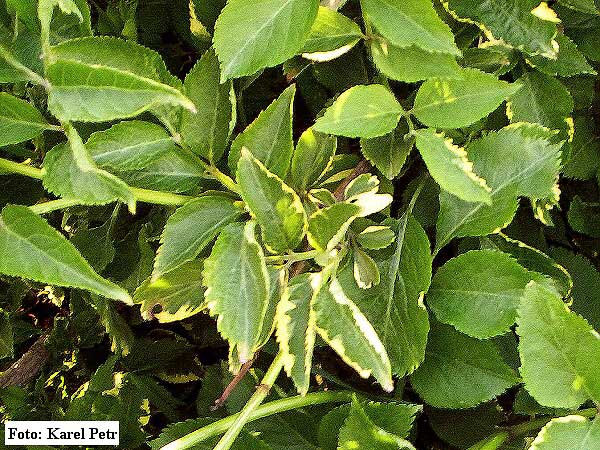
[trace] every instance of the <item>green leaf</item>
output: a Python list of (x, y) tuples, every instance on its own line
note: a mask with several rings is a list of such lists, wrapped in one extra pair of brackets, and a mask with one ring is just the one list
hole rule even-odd
[(57, 145), (46, 154), (43, 165), (46, 172), (43, 179), (44, 187), (49, 191), (64, 198), (76, 199), (81, 203), (90, 205), (111, 203), (117, 199), (127, 203), (130, 210), (135, 211), (135, 199), (129, 187), (119, 178), (97, 167), (80, 140), (74, 141), (70, 145), (66, 143)]
[(415, 448), (412, 444), (399, 436), (391, 433), (375, 424), (357, 400), (354, 399), (350, 408), (349, 414), (340, 430), (338, 445), (338, 450), (352, 450), (356, 449), (373, 450), (414, 450)]
[(196, 110), (193, 103), (177, 90), (172, 87), (123, 71), (109, 67), (97, 66), (71, 61), (64, 61), (60, 60), (48, 67), (47, 76), (52, 85), (48, 100), (50, 111), (62, 120), (89, 122), (108, 121), (123, 118), (134, 117), (154, 107), (165, 104), (180, 105), (192, 111)]
[(600, 166), (600, 138), (594, 134), (594, 121), (592, 117), (586, 116), (574, 117), (574, 133), (572, 141), (563, 151), (563, 164), (562, 171), (564, 176), (577, 179), (589, 179), (595, 176)]
[(558, 175), (560, 163), (560, 144), (552, 144), (546, 139), (553, 134), (546, 129), (536, 125), (524, 124), (515, 124), (504, 128), (497, 132), (492, 132), (473, 142), (467, 148), (467, 153), (472, 161), (475, 173), (484, 178), (491, 189), (492, 205), (466, 202), (444, 191), (440, 192), (440, 211), (437, 223), (436, 249), (440, 249), (454, 237), (489, 234), (506, 226), (512, 219), (516, 210), (518, 196), (526, 196), (539, 199), (554, 196), (554, 188)]
[(158, 250), (152, 277), (155, 281), (160, 277), (168, 272), (197, 257), (212, 241), (225, 226), (239, 218), (243, 212), (240, 208), (236, 207), (232, 201), (226, 197), (217, 195), (207, 195), (188, 202), (177, 210), (168, 219), (161, 237), (161, 245)]
[(285, 279), (285, 270), (279, 267), (267, 266), (270, 280), (269, 285), (269, 295), (268, 304), (265, 313), (260, 336), (258, 342), (258, 346), (261, 347), (267, 343), (275, 330), (276, 324), (276, 320), (277, 308), (282, 299)]
[(334, 278), (329, 286), (325, 285), (319, 289), (314, 300), (314, 306), (316, 317), (317, 332), (340, 356), (346, 363), (356, 370), (361, 377), (367, 378), (372, 374), (386, 392), (393, 391), (393, 383), (390, 362), (386, 350), (372, 325), (359, 309), (345, 294), (338, 280)]
[(186, 94), (193, 102), (198, 113), (183, 110), (181, 126), (181, 134), (184, 142), (197, 154), (204, 157), (212, 162), (218, 161), (223, 155), (236, 122), (236, 110), (235, 95), (232, 82), (228, 81), (220, 85), (220, 70), (218, 61), (213, 50), (209, 50), (201, 58), (187, 75), (184, 84)]
[(369, 226), (356, 236), (357, 242), (364, 248), (373, 250), (377, 250), (385, 248), (395, 241), (395, 234), (389, 226)]
[(585, 401), (591, 399), (598, 403), (600, 396), (600, 337), (582, 317), (570, 311), (554, 288), (548, 283), (537, 283), (532, 281), (527, 287), (519, 308), (519, 312), (517, 332), (519, 336), (519, 352), (521, 360), (520, 372), (525, 383), (525, 387), (538, 403), (545, 406), (576, 409)]
[(531, 445), (530, 450), (567, 450), (590, 449), (600, 447), (600, 419), (596, 418), (592, 421), (579, 415), (571, 415), (563, 417), (554, 418), (544, 426)]
[(429, 80), (422, 84), (416, 96), (413, 111), (418, 120), (429, 127), (438, 128), (456, 128), (468, 126), (492, 112), (507, 98), (516, 93), (521, 86), (496, 79), (494, 75), (482, 72), (476, 69), (466, 68), (461, 71), (462, 79), (440, 80)]
[[(173, 270), (155, 279), (148, 278), (136, 289), (133, 299), (134, 303), (140, 303), (142, 316), (146, 319), (156, 318), (161, 323), (168, 323), (183, 320), (196, 314), (205, 308), (204, 295), (204, 289), (202, 285), (202, 273), (203, 265), (202, 261), (193, 260), (185, 263)], [(160, 308), (157, 313), (156, 307)]]
[(442, 53), (432, 53), (415, 46), (402, 48), (380, 39), (373, 38), (370, 47), (373, 60), (379, 71), (389, 78), (400, 81), (411, 83), (431, 78), (450, 79), (461, 79), (461, 68), (457, 63), (453, 55)]
[(301, 274), (290, 279), (285, 289), (281, 301), (277, 307), (276, 321), (277, 325), (277, 340), (284, 355), (286, 372), (292, 379), (299, 393), (306, 394), (310, 385), (310, 377), (316, 334), (316, 317), (312, 305), (314, 292), (312, 285), (315, 279), (315, 275)]
[(316, 132), (312, 128), (308, 128), (300, 137), (296, 146), (291, 163), (291, 170), (289, 176), (291, 185), (299, 192), (305, 191), (315, 184), (331, 164), (337, 148), (337, 138), (333, 136), (329, 136)]
[(298, 52), (309, 33), (317, 15), (318, 5), (317, 0), (277, 0), (257, 3), (251, 0), (229, 0), (215, 23), (214, 45), (221, 64), (222, 81), (229, 79), (253, 74), (262, 68), (275, 66), (294, 56)]
[(561, 6), (572, 9), (576, 11), (581, 12), (588, 14), (595, 15), (600, 15), (600, 8), (597, 1), (593, 0), (558, 0), (557, 3)]
[(351, 223), (359, 216), (361, 209), (359, 206), (351, 203), (336, 203), (331, 206), (319, 210), (309, 217), (308, 223), (307, 236), (309, 244), (314, 248), (320, 251), (330, 251), (339, 244), (344, 237)]
[(399, 47), (409, 47), (413, 45), (430, 52), (445, 53), (460, 55), (460, 51), (454, 42), (454, 37), (449, 26), (440, 19), (429, 1), (417, 0), (411, 0), (400, 2), (393, 0), (360, 0), (364, 12), (378, 30), (393, 44)]
[(560, 292), (566, 296), (571, 293), (573, 286), (573, 282), (569, 273), (564, 268), (543, 252), (520, 241), (509, 238), (503, 234), (498, 234), (485, 237), (480, 239), (482, 249), (487, 249), (498, 250), (509, 254), (516, 259), (519, 264), (529, 270), (549, 277), (553, 280)]
[(94, 270), (101, 273), (114, 258), (116, 253), (115, 247), (113, 242), (114, 236), (115, 221), (120, 208), (116, 205), (112, 217), (99, 227), (91, 228), (84, 226), (77, 229), (69, 239), (75, 246), (85, 259), (89, 261)]
[(279, 253), (292, 250), (299, 245), (304, 235), (306, 227), (306, 215), (301, 201), (297, 194), (276, 175), (272, 173), (256, 158), (247, 149), (243, 148), (240, 159), (238, 163), (237, 176), (242, 197), (253, 216), (255, 216), (261, 228), (263, 238), (267, 247), (274, 253)]
[(107, 130), (92, 133), (85, 145), (92, 158), (99, 166), (120, 171), (126, 171), (144, 168), (163, 155), (169, 152), (178, 151), (178, 148), (164, 128), (149, 122), (135, 120), (117, 123)]
[(600, 42), (600, 33), (597, 26), (597, 21), (590, 23), (591, 27), (578, 29), (573, 27), (569, 32), (570, 36), (576, 44), (578, 48), (585, 56), (585, 57), (591, 61), (600, 61), (600, 51), (598, 47), (598, 42)]
[[(415, 415), (422, 409), (418, 406), (407, 403), (396, 403), (390, 402), (382, 403), (369, 401), (371, 402), (359, 402), (357, 406), (361, 408), (368, 417), (372, 426), (374, 425), (387, 432), (402, 438), (408, 437), (415, 419)], [(332, 433), (331, 430), (339, 430), (343, 428), (351, 410), (352, 404), (345, 404), (331, 410), (324, 416), (319, 425), (319, 442), (323, 450), (338, 450), (338, 433)]]
[(464, 67), (471, 67), (485, 72), (492, 73), (498, 76), (504, 75), (515, 67), (518, 57), (518, 52), (506, 44), (499, 42), (493, 44), (490, 42), (484, 46), (478, 47), (469, 47), (463, 51), (463, 56), (459, 62)]
[(532, 71), (521, 77), (517, 82), (522, 86), (520, 90), (511, 96), (508, 106), (508, 114), (511, 122), (527, 122), (538, 123), (548, 128), (561, 130), (567, 127), (566, 120), (573, 110), (574, 105), (571, 96), (565, 87), (556, 79), (540, 72)]
[(380, 273), (376, 262), (365, 252), (359, 248), (355, 248), (353, 252), (353, 270), (354, 278), (358, 286), (362, 289), (368, 289), (379, 284), (380, 282)]
[(406, 438), (410, 435), (416, 415), (422, 410), (421, 406), (408, 403), (395, 403), (391, 401), (384, 403), (370, 401), (361, 403), (362, 408), (372, 422), (379, 427), (389, 433), (391, 433), (402, 438)]
[(387, 178), (391, 180), (399, 174), (407, 159), (414, 145), (414, 138), (408, 134), (408, 127), (403, 120), (402, 124), (397, 127), (392, 131), (382, 136), (369, 139), (360, 139), (361, 153)]
[(120, 70), (175, 87), (182, 84), (168, 71), (160, 54), (148, 48), (131, 41), (108, 36), (95, 36), (69, 40), (52, 47), (51, 52), (52, 59), (59, 61), (68, 61), (79, 62), (85, 65), (100, 65)]
[(391, 131), (396, 127), (403, 112), (402, 108), (391, 92), (381, 84), (355, 86), (342, 93), (326, 111), (322, 117), (318, 118), (313, 128), (317, 131), (341, 136), (371, 138), (383, 135)]
[[(0, 54), (0, 83), (14, 83), (22, 81), (35, 81), (33, 73), (40, 75), (43, 73), (42, 62), (40, 57), (41, 51), (41, 47), (39, 34), (30, 31), (24, 27), (21, 28), (16, 36), (13, 31), (0, 26), (0, 40), (8, 52), (8, 55)], [(20, 67), (15, 67), (12, 60), (7, 60), (6, 56), (12, 57), (18, 63), (22, 64), (25, 69), (31, 69), (32, 73)]]
[(232, 144), (229, 156), (229, 167), (235, 172), (242, 148), (246, 147), (257, 159), (265, 165), (268, 170), (284, 180), (289, 169), (294, 149), (292, 138), (292, 124), (293, 104), (296, 90), (295, 85), (291, 85), (256, 118), (243, 132), (238, 135)]
[(443, 134), (438, 134), (432, 129), (422, 129), (417, 131), (416, 142), (417, 147), (427, 166), (428, 171), (437, 183), (447, 192), (467, 202), (483, 202), (491, 205), (490, 188), (483, 179), (473, 172), (473, 163), (469, 161), (467, 153), (464, 149), (453, 144), (451, 139), (446, 138)]
[(336, 58), (347, 52), (359, 42), (364, 36), (359, 26), (353, 21), (342, 14), (331, 9), (325, 6), (319, 6), (318, 13), (307, 38), (301, 50), (302, 56), (308, 59), (320, 62)]
[(55, 230), (49, 226), (47, 222), (24, 206), (9, 205), (4, 207), (0, 216), (0, 253), (12, 256), (0, 259), (0, 273), (34, 280), (39, 282), (88, 290), (109, 298), (120, 300), (127, 303), (132, 302), (129, 294), (120, 287), (96, 274), (89, 264), (79, 253), (74, 246)]
[(14, 144), (32, 139), (38, 136), (46, 129), (54, 129), (45, 120), (37, 109), (29, 103), (4, 92), (0, 92), (0, 146)]
[(148, 241), (148, 234), (150, 230), (150, 224), (148, 223), (142, 226), (135, 240), (131, 239), (129, 246), (129, 260), (124, 262), (128, 265), (125, 270), (126, 278), (119, 284), (130, 292), (134, 292), (136, 288), (140, 286), (146, 278), (151, 276), (154, 257), (154, 250)]
[(37, 13), (41, 27), (42, 42), (43, 41), (50, 43), (50, 29), (53, 16), (54, 10), (57, 6), (64, 15), (75, 15), (79, 22), (83, 22), (83, 16), (77, 4), (74, 0), (40, 0), (38, 3)]
[(549, 75), (568, 77), (580, 74), (590, 74), (595, 75), (596, 71), (590, 66), (585, 57), (577, 48), (574, 42), (563, 34), (559, 34), (555, 37), (559, 45), (559, 52), (556, 60), (551, 59), (540, 56), (533, 56), (529, 58), (529, 62), (538, 70)]
[(458, 16), (471, 19), (485, 26), (496, 39), (500, 39), (520, 50), (533, 54), (540, 54), (548, 58), (556, 58), (558, 47), (554, 41), (557, 31), (557, 27), (553, 17), (532, 13), (541, 4), (536, 0), (495, 0), (487, 2), (481, 2), (477, 0), (450, 0), (448, 4), (449, 9), (455, 12)]
[(439, 268), (434, 277), (427, 296), (427, 304), (441, 322), (452, 325), (463, 333), (476, 338), (484, 339), (507, 332), (516, 320), (517, 310), (526, 285), (532, 279), (531, 275), (510, 256), (499, 251), (481, 250), (473, 250), (452, 259)]
[(416, 220), (406, 212), (399, 221), (391, 220), (384, 222), (392, 227), (396, 234), (395, 241), (390, 248), (383, 252), (373, 254), (377, 262), (381, 278), (379, 285), (365, 290), (356, 285), (350, 265), (338, 273), (338, 280), (345, 295), (353, 301), (373, 326), (387, 351), (390, 359), (393, 373), (400, 376), (413, 372), (423, 360), (429, 328), (428, 315), (422, 303), (422, 293), (427, 291), (431, 278), (432, 260), (427, 236)]
[(142, 188), (172, 192), (186, 192), (197, 188), (205, 176), (205, 173), (201, 162), (197, 157), (181, 148), (177, 147), (158, 158), (142, 169), (129, 171), (119, 171), (113, 170), (114, 174), (121, 178), (129, 185)]
[(450, 326), (433, 322), (424, 363), (411, 375), (411, 384), (424, 401), (432, 406), (442, 408), (469, 408), (496, 397), (519, 381), (515, 373), (503, 360), (493, 342), (474, 339), (460, 333)]
[(159, 115), (158, 107), (171, 106), (182, 106), (192, 111), (196, 110), (192, 101), (183, 95), (180, 90), (181, 83), (168, 72), (162, 60), (158, 54), (146, 48), (131, 42), (108, 37), (91, 37), (67, 41), (52, 48), (52, 62), (47, 70), (47, 76), (52, 85), (49, 96), (49, 106), (53, 113), (63, 120), (94, 121), (104, 121), (132, 117), (151, 109)]
[(231, 348), (236, 350), (240, 362), (243, 363), (251, 359), (257, 347), (269, 298), (269, 276), (261, 247), (256, 241), (254, 233), (255, 223), (250, 221), (245, 225), (234, 223), (230, 224), (223, 229), (215, 244), (209, 257), (205, 261), (203, 275), (206, 288), (205, 297), (211, 315), (218, 316), (217, 327), (222, 336), (230, 343)]
[(600, 329), (600, 274), (590, 260), (580, 254), (575, 254), (561, 247), (552, 247), (549, 253), (554, 260), (568, 271), (573, 280), (572, 295), (573, 301), (571, 306), (571, 310), (581, 315), (596, 329)]
[[(77, 80), (72, 79), (73, 85), (66, 88), (75, 90), (72, 94), (80, 91), (87, 93), (106, 109), (105, 114), (128, 114), (120, 117), (131, 117), (138, 113), (121, 111), (120, 108), (133, 109), (137, 106), (135, 87), (147, 86), (138, 100), (139, 103), (143, 98), (152, 99), (151, 89), (157, 89), (165, 94), (163, 99), (155, 92), (155, 104), (142, 106), (143, 110), (150, 109), (171, 131), (178, 127), (181, 106), (193, 110), (193, 103), (181, 93), (183, 87), (181, 81), (168, 71), (160, 55), (154, 51), (130, 41), (104, 36), (68, 40), (52, 48), (52, 61), (80, 63), (83, 67), (76, 66), (71, 75), (76, 75), (79, 71), (84, 81), (88, 75), (92, 79), (97, 75), (98, 80), (90, 86), (78, 86)], [(124, 87), (128, 95), (121, 98), (118, 86)], [(103, 93), (95, 92), (105, 88), (108, 92), (100, 99), (95, 98)], [(77, 97), (65, 95), (65, 98), (77, 104)], [(114, 100), (117, 104), (105, 104), (107, 100)], [(108, 83), (107, 87), (102, 87), (103, 79)], [(129, 99), (126, 104), (119, 104), (124, 99)], [(131, 82), (127, 86), (127, 78)]]
[(584, 202), (579, 196), (575, 196), (572, 201), (568, 213), (568, 221), (570, 226), (577, 232), (596, 238), (600, 237), (600, 219), (599, 215), (600, 207), (600, 203)]

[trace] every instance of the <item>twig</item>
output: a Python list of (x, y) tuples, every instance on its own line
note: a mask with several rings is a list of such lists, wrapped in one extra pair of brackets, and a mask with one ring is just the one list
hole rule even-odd
[(359, 176), (363, 174), (368, 173), (371, 169), (371, 164), (367, 160), (363, 159), (357, 165), (354, 169), (352, 173), (343, 180), (338, 186), (333, 193), (333, 196), (339, 201), (343, 200), (345, 190), (348, 185), (355, 179)]
[(45, 346), (48, 334), (42, 334), (38, 339), (20, 359), (12, 364), (0, 377), (0, 388), (12, 386), (24, 386), (36, 376), (49, 358), (49, 353)]
[(258, 351), (253, 357), (253, 358), (246, 362), (242, 365), (239, 371), (224, 390), (221, 396), (216, 400), (215, 399), (214, 405), (210, 409), (214, 411), (221, 407), (225, 402), (231, 393), (239, 383), (245, 376), (256, 360), (258, 355)]

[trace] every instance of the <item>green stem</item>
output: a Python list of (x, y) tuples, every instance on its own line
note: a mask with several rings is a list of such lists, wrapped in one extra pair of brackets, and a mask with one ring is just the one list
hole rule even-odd
[[(216, 167), (210, 163), (205, 161), (201, 157), (199, 159), (205, 171), (225, 187), (235, 193), (239, 194), (239, 187), (237, 183), (230, 177), (225, 174)], [(183, 148), (193, 153), (190, 147), (183, 142), (179, 134), (175, 134), (171, 133), (175, 141), (175, 142)]]
[[(136, 200), (142, 202), (160, 205), (175, 206), (180, 206), (197, 197), (159, 191), (130, 187)], [(44, 175), (44, 170), (31, 166), (0, 158), (0, 173), (3, 172), (22, 175), (41, 180)], [(80, 204), (77, 199), (58, 199), (35, 205), (30, 208), (39, 214), (41, 214), (68, 207)]]
[(205, 167), (206, 171), (214, 178), (218, 181), (225, 187), (233, 192), (238, 194), (240, 193), (238, 184), (231, 178), (222, 172), (214, 166), (207, 164)]
[(185, 195), (177, 194), (161, 191), (157, 191), (139, 188), (130, 187), (130, 189), (133, 193), (136, 201), (160, 205), (171, 206), (180, 206), (197, 197)]
[[(247, 418), (247, 422), (254, 421), (266, 417), (287, 411), (314, 405), (329, 403), (340, 403), (352, 401), (352, 391), (325, 391), (310, 393), (305, 396), (298, 395), (270, 402), (256, 408)], [(212, 423), (166, 445), (160, 450), (180, 450), (188, 448), (198, 443), (210, 438), (221, 434), (230, 428), (237, 419), (241, 413), (238, 413)]]
[(37, 214), (45, 214), (53, 211), (62, 209), (74, 206), (80, 205), (80, 201), (77, 199), (71, 199), (67, 198), (65, 199), (59, 199), (45, 202), (37, 204), (30, 206), (30, 209)]
[(284, 364), (284, 353), (280, 351), (275, 358), (261, 381), (261, 383), (245, 405), (232, 425), (226, 432), (214, 448), (213, 450), (229, 450), (238, 436), (242, 429), (249, 420), (251, 414), (263, 401), (266, 397), (279, 374), (283, 368)]
[(279, 262), (285, 259), (289, 264), (293, 263), (313, 259), (318, 253), (317, 249), (304, 252), (292, 253), (288, 255), (278, 255), (268, 256), (264, 258), (268, 262)]
[[(173, 206), (180, 206), (197, 197), (182, 195), (159, 191), (155, 191), (138, 188), (130, 188), (134, 195), (136, 201), (158, 205)], [(79, 199), (61, 198), (62, 199), (53, 200), (37, 204), (30, 207), (32, 211), (38, 214), (45, 214), (54, 211), (82, 204)]]
[[(504, 430), (509, 432), (512, 436), (524, 436), (543, 428), (553, 417), (541, 417), (530, 421), (508, 427), (507, 426)], [(596, 407), (586, 409), (577, 411), (573, 411), (564, 415), (579, 415), (588, 418), (593, 418), (599, 413)]]
[(12, 173), (21, 175), (33, 178), (40, 180), (43, 178), (44, 173), (43, 169), (42, 169), (8, 160), (9, 159), (0, 158), (0, 172)]

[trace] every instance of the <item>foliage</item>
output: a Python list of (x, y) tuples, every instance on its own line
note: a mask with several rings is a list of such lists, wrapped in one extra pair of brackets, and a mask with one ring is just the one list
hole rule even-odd
[(0, 417), (15, 420), (120, 420), (120, 448), (308, 450), (493, 449), (559, 450), (600, 448), (600, 257), (600, 51), (600, 3), (593, 0), (432, 0), (160, 0), (3, 0), (0, 7)]

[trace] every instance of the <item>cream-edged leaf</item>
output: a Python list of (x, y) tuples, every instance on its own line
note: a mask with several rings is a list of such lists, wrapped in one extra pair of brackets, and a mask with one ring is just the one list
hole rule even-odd
[(207, 288), (205, 298), (211, 315), (217, 316), (217, 327), (222, 336), (229, 342), (232, 351), (236, 353), (241, 364), (251, 359), (258, 346), (264, 318), (268, 304), (270, 279), (262, 250), (255, 238), (254, 230), (255, 222), (249, 222), (245, 225), (233, 222), (223, 229), (216, 242), (209, 257), (205, 261), (203, 273), (204, 284)]
[(253, 156), (263, 163), (268, 170), (284, 180), (290, 167), (294, 149), (292, 138), (292, 121), (293, 105), (296, 89), (295, 84), (285, 90), (264, 110), (258, 116), (245, 130), (236, 137), (231, 146), (228, 159), (229, 166), (234, 173), (243, 147), (247, 148)]
[(317, 330), (319, 334), (340, 356), (343, 360), (357, 371), (361, 377), (367, 378), (372, 374), (384, 390), (389, 392), (393, 390), (393, 381), (391, 375), (391, 365), (385, 348), (373, 326), (354, 303), (345, 294), (338, 280), (334, 278), (329, 286), (323, 286), (316, 295), (314, 302)]
[(263, 240), (269, 249), (276, 253), (292, 250), (299, 245), (305, 233), (307, 220), (303, 205), (298, 195), (276, 175), (272, 173), (256, 158), (247, 149), (243, 148), (238, 164), (237, 175), (242, 197), (253, 216), (255, 216), (261, 228)]
[(451, 139), (446, 138), (443, 134), (438, 134), (432, 129), (417, 130), (416, 145), (423, 158), (432, 177), (444, 190), (467, 202), (483, 202), (491, 205), (490, 188), (485, 181), (473, 171), (473, 164), (469, 159), (465, 149), (453, 144)]
[(313, 284), (318, 282), (318, 276), (307, 274), (301, 274), (292, 278), (284, 289), (283, 297), (277, 308), (276, 323), (277, 328), (276, 335), (285, 359), (285, 371), (292, 379), (299, 393), (304, 395), (308, 391), (310, 383), (310, 375), (314, 345), (316, 336), (316, 318), (313, 306), (314, 291)]
[(204, 288), (202, 282), (202, 273), (203, 265), (202, 261), (194, 260), (183, 264), (175, 269), (155, 279), (148, 278), (136, 289), (133, 299), (134, 303), (141, 303), (141, 315), (146, 319), (156, 318), (160, 323), (168, 323), (183, 320), (200, 312), (205, 308), (204, 295)]

